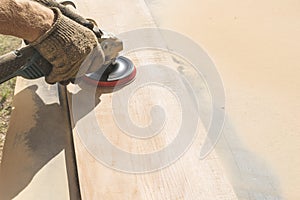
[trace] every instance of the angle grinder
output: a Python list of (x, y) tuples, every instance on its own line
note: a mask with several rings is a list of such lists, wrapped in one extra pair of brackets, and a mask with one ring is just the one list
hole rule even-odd
[[(130, 83), (136, 77), (136, 69), (131, 60), (122, 56), (118, 56), (119, 52), (123, 50), (123, 42), (111, 33), (100, 30), (94, 20), (89, 19), (85, 19), (64, 6), (64, 4), (59, 4), (60, 8), (73, 15), (77, 15), (77, 17), (82, 22), (86, 21), (86, 24), (93, 24), (89, 27), (94, 32), (98, 39), (98, 42), (104, 52), (105, 62), (101, 65), (97, 71), (85, 75), (82, 79), (91, 84), (101, 87), (111, 87), (118, 86)], [(35, 79), (49, 75), (52, 69), (52, 65), (44, 58), (31, 46), (27, 46), (4, 55), (0, 56), (0, 84), (16, 76), (21, 76), (27, 79)]]

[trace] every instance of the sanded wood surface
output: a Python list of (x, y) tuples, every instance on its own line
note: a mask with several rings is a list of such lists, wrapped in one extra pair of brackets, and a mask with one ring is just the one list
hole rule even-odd
[(79, 199), (80, 197), (78, 186), (71, 133), (68, 116), (68, 110), (64, 101), (59, 96), (59, 85), (50, 86), (42, 78), (35, 80), (26, 80), (22, 78), (18, 78), (15, 90), (15, 94), (13, 102), (13, 109), (8, 131), (4, 147), (3, 159), (0, 168), (0, 199), (5, 200), (18, 199), (22, 200), (29, 199), (33, 200), (44, 199)]
[[(91, 124), (85, 118), (90, 114), (87, 112), (79, 118), (73, 119), (73, 133), (82, 199), (107, 199), (111, 200), (118, 199), (156, 199), (236, 199), (233, 189), (215, 152), (213, 152), (204, 160), (199, 159), (200, 148), (206, 133), (205, 129), (199, 119), (197, 130), (197, 136), (190, 147), (181, 158), (167, 167), (150, 173), (133, 174), (119, 171), (103, 164), (93, 156), (78, 135), (79, 125), (86, 126), (87, 131)], [(96, 105), (93, 110), (99, 126), (110, 143), (123, 150), (135, 154), (139, 154), (157, 151), (169, 145), (174, 138), (182, 120), (180, 102), (172, 93), (163, 87), (151, 86), (145, 86), (135, 92), (129, 102), (128, 112), (132, 121), (140, 126), (146, 126), (152, 121), (150, 111), (153, 106), (159, 104), (166, 110), (166, 121), (163, 128), (158, 135), (147, 140), (142, 140), (128, 136), (117, 125), (114, 118), (112, 100), (119, 92), (124, 92), (126, 87), (119, 91), (109, 92), (99, 89), (96, 94)], [(115, 33), (119, 33), (141, 27), (157, 27), (144, 1), (138, 0), (110, 1), (85, 0), (76, 3), (80, 12), (96, 20), (105, 29)], [(151, 63), (160, 63), (177, 69), (180, 65), (183, 69), (187, 69), (188, 63), (180, 62), (166, 53), (157, 52), (149, 50), (131, 53), (126, 56), (134, 61), (138, 71), (137, 80), (142, 78), (138, 67)], [(85, 91), (73, 85), (68, 87), (69, 92), (69, 103), (71, 116), (75, 114), (71, 106), (78, 94)], [(112, 158), (112, 164), (119, 161), (119, 157), (108, 151), (104, 153)], [(100, 141), (95, 141), (93, 149), (97, 149)], [(169, 79), (168, 74), (159, 74), (162, 78)], [(88, 91), (88, 86), (80, 86), (84, 88)], [(78, 105), (77, 109), (86, 105)], [(89, 136), (90, 132), (82, 133)], [(145, 162), (145, 166), (152, 164)], [(133, 84), (139, 84), (136, 80)]]

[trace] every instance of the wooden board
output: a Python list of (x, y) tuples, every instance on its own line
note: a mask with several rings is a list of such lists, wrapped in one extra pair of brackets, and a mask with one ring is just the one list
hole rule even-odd
[[(197, 125), (197, 135), (190, 147), (176, 162), (162, 169), (149, 173), (133, 173), (129, 170), (118, 168), (117, 165), (122, 157), (107, 149), (101, 149), (101, 142), (94, 140), (88, 145), (82, 140), (83, 136), (87, 138), (97, 136), (97, 130), (90, 132), (90, 127), (94, 125), (88, 118), (93, 114), (99, 127), (110, 143), (126, 152), (133, 154), (140, 154), (158, 151), (168, 146), (173, 140), (182, 121), (180, 101), (167, 89), (162, 86), (147, 86), (135, 91), (134, 95), (129, 100), (128, 112), (131, 119), (138, 127), (145, 127), (152, 122), (150, 111), (153, 106), (159, 104), (166, 110), (166, 122), (159, 134), (147, 140), (143, 140), (128, 136), (117, 125), (115, 119), (123, 117), (113, 114), (113, 100), (118, 99), (117, 95), (130, 87), (113, 92), (109, 92), (99, 89), (96, 93), (96, 106), (81, 104), (73, 105), (74, 101), (84, 101), (84, 92), (88, 94), (90, 87), (83, 84), (79, 88), (73, 85), (68, 87), (69, 92), (69, 106), (73, 120), (73, 133), (82, 199), (107, 199), (111, 200), (118, 199), (146, 199), (236, 199), (232, 186), (227, 179), (222, 166), (214, 151), (204, 160), (199, 159), (200, 148), (203, 142), (206, 132), (200, 120)], [(80, 12), (94, 19), (106, 29), (112, 32), (117, 33), (143, 27), (157, 27), (144, 1), (140, 0), (130, 0), (107, 2), (108, 1), (86, 0), (77, 3)], [(143, 79), (140, 67), (150, 63), (163, 64), (177, 69), (181, 67), (188, 70), (188, 63), (178, 60), (166, 53), (149, 50), (131, 53), (126, 56), (133, 60), (138, 69), (137, 80)], [(103, 164), (95, 154), (102, 153), (111, 159), (111, 165)], [(157, 76), (162, 76), (162, 79), (168, 80), (170, 75), (158, 72)], [(146, 168), (154, 163), (145, 161), (142, 165)], [(128, 164), (128, 160), (124, 159), (124, 165)], [(99, 152), (90, 153), (98, 148)], [(140, 83), (136, 80), (132, 85)], [(181, 87), (184, 83), (178, 83)], [(78, 112), (82, 113), (78, 117)]]
[(0, 200), (21, 199), (79, 199), (80, 197), (78, 186), (71, 133), (67, 111), (66, 100), (60, 99), (57, 85), (49, 86), (43, 79), (31, 80), (26, 80), (18, 78), (15, 90), (15, 94), (13, 102), (13, 109), (4, 147), (3, 159), (1, 164), (0, 173)]

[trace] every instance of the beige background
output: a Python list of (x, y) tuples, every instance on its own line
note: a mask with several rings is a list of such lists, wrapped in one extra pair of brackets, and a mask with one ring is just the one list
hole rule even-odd
[[(159, 26), (177, 31), (190, 37), (204, 48), (215, 62), (223, 79), (227, 98), (227, 117), (226, 127), (230, 126), (231, 130), (225, 129), (225, 138), (227, 134), (227, 142), (232, 143), (231, 139), (239, 142), (239, 146), (251, 154), (252, 158), (260, 160), (273, 175), (274, 182), (278, 182), (279, 189), (285, 199), (300, 199), (300, 172), (299, 168), (300, 162), (300, 137), (299, 133), (300, 101), (299, 58), (300, 42), (300, 2), (296, 0), (289, 0), (285, 1), (275, 0), (252, 1), (248, 0), (241, 1), (235, 0), (220, 1), (214, 0), (191, 0), (187, 1), (173, 0), (161, 0), (159, 1), (147, 1)], [(229, 169), (234, 177), (234, 170)], [(232, 168), (231, 163), (228, 168)], [(228, 139), (229, 135), (233, 137)]]

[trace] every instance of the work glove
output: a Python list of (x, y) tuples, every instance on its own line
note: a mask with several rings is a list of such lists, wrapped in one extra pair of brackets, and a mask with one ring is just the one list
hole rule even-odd
[(97, 69), (90, 69), (89, 65), (80, 67), (85, 60), (89, 53), (96, 49), (98, 53), (97, 58), (97, 63), (99, 68), (104, 62), (104, 54), (98, 42), (97, 38), (93, 32), (87, 28), (65, 16), (61, 13), (60, 9), (54, 7), (50, 9), (52, 9), (55, 14), (55, 21), (50, 30), (49, 30), (43, 35), (32, 43), (29, 44), (34, 47), (44, 58), (50, 62), (53, 66), (52, 70), (48, 76), (46, 76), (46, 83), (53, 84), (57, 82), (60, 82), (65, 85), (69, 83), (71, 79), (82, 76), (86, 73), (94, 72)]

